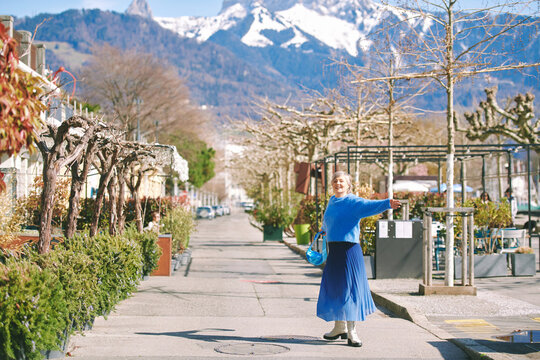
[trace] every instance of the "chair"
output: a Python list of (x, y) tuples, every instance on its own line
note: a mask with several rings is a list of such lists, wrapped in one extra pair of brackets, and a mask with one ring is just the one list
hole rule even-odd
[(523, 229), (501, 229), (501, 235), (500, 239), (501, 247), (501, 253), (510, 253), (515, 252), (517, 248), (524, 245), (527, 234), (527, 230)]
[(433, 248), (435, 263), (435, 268), (437, 271), (440, 270), (440, 257), (439, 253), (445, 253), (445, 239), (441, 235), (441, 230), (445, 229), (442, 223), (433, 221), (432, 226), (432, 234), (435, 234), (434, 239), (434, 244)]

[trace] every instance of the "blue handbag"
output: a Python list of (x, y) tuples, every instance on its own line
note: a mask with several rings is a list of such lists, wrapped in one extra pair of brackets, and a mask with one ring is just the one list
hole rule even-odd
[[(313, 241), (308, 248), (306, 252), (306, 259), (312, 264), (318, 266), (322, 264), (326, 261), (327, 257), (326, 240), (326, 235), (322, 235), (324, 231), (321, 231), (316, 234), (314, 239)], [(313, 244), (317, 241), (319, 236), (323, 236), (323, 240), (322, 249), (321, 253), (318, 252), (312, 249)]]

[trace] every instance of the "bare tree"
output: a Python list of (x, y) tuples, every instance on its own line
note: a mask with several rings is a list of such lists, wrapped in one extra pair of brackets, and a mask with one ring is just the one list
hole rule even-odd
[[(110, 233), (122, 233), (125, 227), (126, 215), (124, 210), (126, 197), (125, 192), (126, 186), (130, 189), (132, 175), (130, 172), (134, 170), (132, 165), (152, 156), (148, 145), (128, 141), (125, 145), (123, 156), (116, 166), (115, 176), (111, 182), (114, 183), (115, 189), (109, 189), (109, 199), (111, 211), (110, 225), (109, 229)], [(140, 200), (137, 193), (137, 199), (133, 193), (132, 194), (136, 204), (136, 211), (140, 211)], [(141, 213), (139, 212), (136, 218), (142, 217)], [(140, 183), (137, 187), (137, 192), (140, 185)], [(137, 225), (139, 229), (139, 221)]]
[(105, 198), (105, 192), (111, 179), (114, 175), (116, 170), (116, 164), (118, 163), (121, 150), (121, 145), (114, 139), (109, 139), (109, 141), (106, 145), (102, 145), (97, 154), (97, 161), (94, 162), (94, 166), (100, 174), (100, 178), (93, 211), (93, 218), (90, 227), (90, 236), (96, 236), (102, 209)]
[(201, 111), (191, 102), (187, 88), (175, 69), (171, 66), (167, 65), (165, 61), (152, 55), (131, 50), (123, 51), (106, 44), (102, 46), (96, 46), (88, 65), (83, 69), (81, 81), (83, 85), (84, 94), (90, 102), (100, 104), (105, 112), (126, 131), (127, 140), (140, 140), (145, 134), (147, 138), (156, 138), (158, 132), (165, 130), (169, 132), (179, 130), (195, 132), (200, 125), (206, 121), (207, 115)]
[(509, 102), (504, 108), (499, 105), (496, 98), (497, 87), (485, 89), (486, 95), (486, 101), (480, 102), (479, 107), (476, 111), (464, 113), (464, 116), (469, 126), (466, 128), (460, 128), (456, 117), (455, 122), (456, 130), (465, 133), (468, 139), (473, 140), (484, 140), (493, 135), (500, 135), (521, 144), (536, 144), (540, 143), (540, 121), (535, 117), (534, 108), (534, 95), (529, 93), (525, 94), (519, 94), (513, 98), (513, 103)]
[[(98, 148), (99, 138), (96, 131), (93, 136), (88, 141), (83, 155), (80, 159), (76, 159), (70, 166), (71, 176), (71, 186), (69, 200), (69, 206), (67, 220), (67, 224), (65, 234), (66, 238), (71, 238), (75, 233), (77, 226), (77, 221), (80, 211), (79, 205), (82, 188), (89, 172), (96, 152)], [(77, 145), (79, 138), (76, 144), (73, 140), (69, 142), (69, 152), (73, 152)], [(80, 168), (82, 164), (82, 169)]]
[[(49, 251), (52, 234), (52, 219), (53, 207), (55, 200), (54, 195), (56, 187), (58, 174), (64, 167), (79, 159), (86, 148), (89, 140), (93, 136), (95, 128), (95, 123), (81, 116), (75, 115), (63, 122), (58, 126), (51, 124), (47, 124), (47, 131), (41, 134), (38, 146), (43, 158), (43, 191), (41, 197), (41, 208), (40, 225), (38, 249), (40, 253), (46, 253)], [(68, 140), (74, 136), (78, 137), (77, 144), (72, 148), (70, 152), (67, 151)], [(80, 132), (83, 133), (81, 137)]]
[(139, 232), (143, 231), (144, 222), (141, 203), (141, 200), (139, 192), (143, 177), (149, 173), (157, 171), (153, 160), (155, 159), (154, 155), (149, 151), (144, 155), (140, 154), (135, 161), (129, 162), (129, 174), (126, 180), (126, 184), (130, 191), (135, 204), (136, 225)]
[[(509, 14), (503, 11), (522, 2), (508, 2), (485, 9), (467, 10), (460, 9), (458, 0), (440, 0), (436, 2), (423, 0), (415, 1), (413, 7), (405, 9), (393, 7), (386, 3), (389, 8), (394, 8), (405, 17), (396, 26), (406, 25), (418, 38), (417, 51), (408, 55), (417, 66), (417, 71), (395, 76), (385, 76), (360, 80), (362, 82), (385, 81), (391, 79), (433, 79), (446, 90), (447, 156), (447, 207), (454, 208), (454, 158), (455, 152), (454, 103), (454, 91), (456, 83), (465, 78), (492, 72), (540, 66), (540, 63), (530, 64), (508, 64), (494, 67), (491, 62), (493, 57), (502, 55), (502, 51), (492, 46), (497, 39), (517, 28), (527, 26), (535, 26), (535, 21), (530, 17)], [(445, 285), (453, 286), (453, 245), (454, 239), (453, 216), (447, 216), (446, 264)], [(416, 27), (418, 19), (427, 19), (436, 25), (423, 34)], [(499, 17), (494, 14), (496, 10), (501, 10)], [(463, 39), (473, 39), (470, 43), (465, 43)], [(425, 11), (432, 8), (433, 12)]]

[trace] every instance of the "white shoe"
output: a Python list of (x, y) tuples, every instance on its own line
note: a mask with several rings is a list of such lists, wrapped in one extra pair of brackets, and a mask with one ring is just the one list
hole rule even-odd
[(346, 321), (335, 321), (335, 325), (331, 332), (323, 334), (323, 338), (327, 340), (335, 340), (341, 337), (341, 339), (347, 339), (347, 330)]
[(358, 347), (362, 346), (362, 343), (358, 336), (356, 332), (355, 323), (354, 321), (347, 321), (348, 337), (348, 344), (349, 346)]

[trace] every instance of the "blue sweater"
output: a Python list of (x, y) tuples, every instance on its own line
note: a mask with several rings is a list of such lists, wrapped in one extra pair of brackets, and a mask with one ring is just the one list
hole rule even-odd
[(352, 194), (348, 194), (340, 198), (333, 196), (330, 199), (323, 218), (322, 230), (326, 232), (327, 242), (347, 242), (358, 243), (360, 228), (359, 223), (360, 219), (381, 213), (391, 208), (390, 203), (390, 199), (380, 200), (367, 200)]

